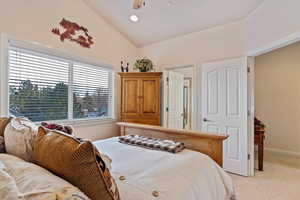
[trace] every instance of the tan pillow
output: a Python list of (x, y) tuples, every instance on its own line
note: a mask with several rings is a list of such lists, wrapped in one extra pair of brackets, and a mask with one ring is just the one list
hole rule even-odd
[(66, 180), (77, 187), (93, 200), (118, 200), (120, 199), (118, 190), (114, 180), (97, 150), (90, 141), (84, 141), (63, 133), (52, 131), (48, 132), (41, 126), (34, 144), (34, 157), (35, 163), (45, 168)]
[(10, 118), (2, 117), (4, 118), (0, 118), (0, 136), (4, 137), (4, 133), (5, 129), (9, 122), (10, 122), (11, 118)]
[(25, 118), (13, 118), (7, 126), (5, 130), (4, 135), (5, 147), (6, 153), (16, 156), (23, 159), (24, 160), (30, 162), (32, 161), (33, 141), (38, 131), (38, 126), (34, 123), (29, 120)]
[(0, 119), (0, 153), (5, 153), (5, 148), (4, 133), (5, 129), (9, 123), (11, 119), (12, 118), (3, 117), (1, 118)]

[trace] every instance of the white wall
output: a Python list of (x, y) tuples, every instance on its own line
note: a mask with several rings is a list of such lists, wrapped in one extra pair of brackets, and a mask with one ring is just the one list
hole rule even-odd
[(175, 38), (158, 43), (146, 46), (140, 49), (140, 56), (146, 56), (152, 59), (158, 67), (162, 69), (168, 66), (184, 66), (194, 64), (199, 64), (203, 62), (231, 57), (237, 57), (242, 55), (244, 48), (244, 43), (243, 45), (244, 37), (244, 25), (241, 21), (225, 25), (216, 27), (208, 30), (198, 32)]
[[(86, 58), (106, 63), (115, 66), (118, 70), (121, 60), (133, 62), (136, 57), (138, 49), (109, 24), (105, 22), (101, 16), (97, 14), (91, 9), (81, 0), (7, 0), (1, 0), (0, 13), (0, 33), (4, 33), (11, 37), (24, 41), (33, 41), (41, 45), (67, 52)], [(95, 44), (91, 49), (81, 48), (78, 44), (65, 41), (64, 43), (60, 42), (58, 36), (51, 33), (51, 29), (57, 27), (62, 18), (68, 19), (88, 28), (90, 35), (94, 37)], [(118, 130), (114, 123), (109, 124), (79, 127), (75, 127), (80, 136), (87, 138), (96, 139), (116, 135)]]
[(299, 10), (300, 6), (300, 0), (265, 0), (256, 10), (249, 15), (245, 21), (246, 25), (246, 46), (247, 52), (252, 52), (258, 49), (263, 48), (277, 41), (290, 36), (296, 33), (300, 33), (300, 22), (299, 24), (300, 14)]

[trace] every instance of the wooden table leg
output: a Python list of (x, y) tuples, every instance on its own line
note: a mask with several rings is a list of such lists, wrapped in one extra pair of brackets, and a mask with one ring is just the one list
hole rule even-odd
[(264, 141), (263, 137), (262, 137), (258, 145), (258, 157), (259, 171), (263, 171), (264, 154)]

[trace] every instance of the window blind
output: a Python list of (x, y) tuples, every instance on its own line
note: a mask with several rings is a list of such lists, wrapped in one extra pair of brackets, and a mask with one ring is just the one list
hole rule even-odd
[(26, 117), (33, 121), (39, 121), (58, 120), (67, 119), (68, 115), (68, 71), (69, 63), (47, 55), (45, 54), (38, 54), (34, 52), (18, 48), (10, 48), (9, 57), (9, 110), (11, 115)]
[(111, 95), (110, 92), (110, 72), (99, 67), (95, 67), (80, 63), (74, 63), (73, 68), (73, 115), (75, 119), (82, 118), (90, 118), (97, 117), (106, 118), (110, 116)]
[(111, 92), (112, 88), (110, 83), (112, 75), (111, 71), (107, 69), (57, 57), (29, 50), (16, 47), (10, 47), (9, 54), (9, 114), (19, 117), (26, 117), (35, 122), (45, 121), (99, 118), (111, 118), (112, 97)]

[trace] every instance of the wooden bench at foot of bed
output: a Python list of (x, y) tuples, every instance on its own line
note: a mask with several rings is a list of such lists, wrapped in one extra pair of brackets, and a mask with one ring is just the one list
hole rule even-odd
[(223, 163), (223, 141), (229, 137), (226, 135), (214, 134), (195, 131), (183, 130), (175, 129), (171, 129), (158, 126), (154, 126), (139, 124), (119, 122), (117, 125), (120, 126), (120, 135), (139, 135), (143, 136), (163, 139), (167, 139), (179, 142), (183, 142), (187, 148), (196, 151), (200, 152), (209, 156), (217, 163), (222, 167)]

